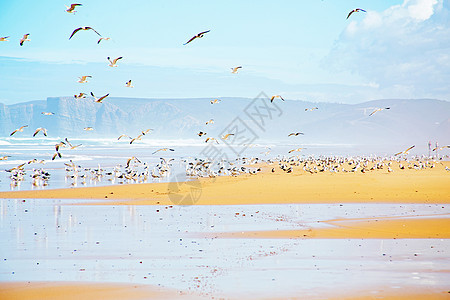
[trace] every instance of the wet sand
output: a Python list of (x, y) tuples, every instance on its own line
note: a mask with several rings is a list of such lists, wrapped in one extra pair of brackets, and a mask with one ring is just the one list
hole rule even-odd
[[(142, 221), (143, 229), (136, 234), (139, 238), (150, 232), (144, 223), (149, 220), (167, 220), (163, 227), (151, 226), (159, 231), (174, 225), (178, 229), (175, 236), (165, 235), (158, 242), (169, 239), (190, 241), (195, 244), (206, 243), (199, 251), (209, 247), (211, 256), (217, 250), (220, 256), (208, 264), (220, 264), (225, 246), (245, 252), (240, 254), (225, 251), (226, 267), (215, 267), (200, 263), (190, 265), (192, 259), (200, 259), (195, 255), (167, 257), (156, 256), (153, 260), (176, 264), (184, 256), (187, 262), (179, 262), (182, 273), (191, 272), (192, 290), (181, 287), (163, 289), (150, 284), (112, 284), (93, 281), (83, 282), (18, 282), (9, 280), (0, 284), (0, 299), (58, 299), (62, 292), (65, 299), (145, 299), (150, 297), (160, 299), (223, 296), (227, 298), (260, 298), (265, 292), (250, 294), (251, 287), (240, 286), (234, 293), (234, 288), (215, 293), (220, 284), (235, 286), (241, 281), (255, 276), (253, 281), (260, 281), (273, 293), (266, 298), (320, 299), (448, 299), (450, 294), (442, 285), (450, 276), (450, 265), (446, 253), (447, 241), (450, 237), (450, 214), (446, 204), (450, 203), (450, 174), (440, 164), (437, 168), (422, 170), (396, 170), (390, 174), (384, 170), (364, 174), (358, 173), (332, 174), (327, 173), (309, 174), (296, 167), (291, 175), (278, 170), (273, 174), (269, 165), (261, 174), (201, 179), (188, 182), (117, 185), (99, 187), (7, 192), (0, 192), (0, 199), (20, 199), (12, 204), (26, 217), (21, 206), (30, 203), (21, 199), (41, 199), (40, 203), (65, 207), (69, 226), (57, 236), (61, 239), (79, 224), (91, 224), (96, 231), (102, 223), (81, 219), (86, 216), (93, 217), (105, 208), (144, 206), (155, 207), (155, 216)], [(313, 206), (329, 204), (336, 211), (333, 218), (325, 218), (323, 208), (310, 219), (300, 216), (300, 220), (310, 220), (301, 225), (287, 213), (264, 211), (262, 204), (298, 204), (301, 210), (311, 210)], [(184, 214), (190, 207), (186, 204), (194, 204), (213, 208), (214, 212), (191, 211), (190, 221), (195, 221), (196, 216), (204, 218), (196, 222), (206, 227), (191, 226), (185, 229), (174, 221), (177, 217), (186, 221)], [(291, 281), (299, 272), (323, 280), (324, 289), (315, 287), (315, 280), (305, 292)], [(363, 271), (370, 274), (372, 282), (360, 281), (368, 287), (342, 289), (342, 283), (359, 281)], [(91, 251), (84, 264), (96, 265), (95, 261), (105, 259), (104, 255)], [(141, 241), (114, 258), (115, 265), (123, 260), (129, 251), (138, 251)], [(136, 220), (126, 223), (123, 215), (120, 220), (128, 226), (110, 234), (123, 234), (136, 226)], [(118, 251), (119, 244), (105, 236), (106, 251)], [(388, 203), (401, 204), (398, 208), (382, 212), (374, 208)], [(220, 226), (211, 221), (220, 213), (231, 224)], [(81, 244), (87, 243), (96, 249), (100, 235), (96, 239), (80, 237)], [(410, 208), (413, 205), (426, 205), (432, 213)], [(351, 279), (336, 284), (336, 274), (347, 276)], [(209, 270), (205, 276), (195, 275), (200, 266)], [(351, 209), (347, 206), (370, 203), (371, 207)], [(234, 205), (248, 205), (250, 212), (244, 209), (234, 212)], [(347, 248), (362, 252), (356, 256), (347, 254)], [(285, 266), (274, 260), (267, 266), (267, 259), (278, 257)], [(336, 268), (329, 265), (331, 257), (339, 262)], [(274, 281), (277, 274), (286, 280), (281, 284)], [(375, 250), (371, 241), (381, 243), (380, 250)], [(26, 251), (15, 259), (20, 261), (22, 254), (28, 259), (31, 252)], [(386, 246), (393, 254), (385, 261)], [(95, 210), (86, 212), (86, 206), (95, 204)], [(398, 241), (403, 239), (409, 242), (399, 248)], [(169, 213), (180, 203), (178, 214)], [(359, 209), (367, 209), (362, 217), (358, 217)], [(255, 216), (260, 217), (260, 222), (252, 226)], [(81, 252), (66, 252), (66, 257)], [(413, 281), (421, 282), (419, 286), (410, 285)], [(324, 248), (314, 248), (323, 241)], [(286, 241), (286, 245), (277, 243), (271, 241)], [(192, 292), (203, 292), (194, 297)], [(32, 228), (39, 226), (31, 221)], [(169, 273), (168, 278), (179, 274)], [(218, 243), (214, 248), (208, 243)], [(84, 211), (77, 214), (77, 207)], [(277, 297), (277, 290), (284, 292)], [(416, 244), (419, 240), (430, 241)], [(168, 268), (163, 263), (161, 270)], [(297, 255), (303, 256), (299, 262)], [(307, 242), (314, 241), (314, 246)], [(142, 260), (137, 265), (142, 266)]]

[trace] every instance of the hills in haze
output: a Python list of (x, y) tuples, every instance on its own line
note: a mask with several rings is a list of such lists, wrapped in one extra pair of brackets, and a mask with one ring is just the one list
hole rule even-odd
[[(208, 132), (206, 137), (215, 137), (233, 127), (233, 120), (245, 123), (258, 138), (258, 141), (292, 141), (292, 137), (287, 137), (290, 132), (303, 132), (304, 136), (294, 137), (306, 143), (392, 144), (423, 143), (430, 141), (439, 141), (442, 145), (450, 142), (450, 102), (430, 99), (408, 100), (378, 100), (355, 104), (319, 103), (274, 99), (275, 105), (267, 99), (260, 99), (266, 102), (254, 102), (247, 98), (221, 98), (221, 102), (210, 105), (210, 99), (141, 99), (108, 97), (101, 103), (94, 103), (91, 98), (77, 100), (72, 97), (50, 97), (45, 101), (35, 101), (8, 105), (0, 104), (0, 137), (7, 137), (15, 129), (24, 125), (30, 126), (16, 136), (30, 136), (38, 126), (47, 128), (49, 137), (89, 138), (108, 137), (117, 137), (122, 134), (137, 136), (143, 129), (151, 128), (155, 130), (145, 138), (168, 139), (201, 139), (196, 135), (200, 131)], [(370, 116), (369, 115), (375, 108), (391, 107)], [(255, 124), (254, 119), (265, 121), (261, 128)], [(214, 119), (214, 125), (204, 125), (210, 119)], [(318, 110), (308, 111), (304, 109), (318, 106)], [(95, 131), (84, 131), (84, 127), (93, 127)], [(51, 116), (42, 115), (42, 112), (54, 112)], [(258, 113), (251, 115), (244, 113), (252, 111)]]

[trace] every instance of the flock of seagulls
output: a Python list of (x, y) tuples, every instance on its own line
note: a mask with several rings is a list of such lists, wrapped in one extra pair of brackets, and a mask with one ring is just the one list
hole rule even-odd
[[(289, 173), (296, 171), (296, 167), (300, 167), (305, 172), (313, 174), (327, 171), (332, 172), (355, 172), (359, 171), (364, 173), (385, 168), (389, 172), (394, 172), (393, 165), (396, 161), (398, 169), (414, 169), (418, 170), (435, 167), (436, 161), (423, 160), (419, 159), (409, 160), (405, 157), (416, 146), (412, 146), (387, 158), (373, 158), (361, 157), (351, 158), (329, 157), (316, 159), (311, 157), (305, 159), (298, 156), (285, 157), (266, 161), (269, 165), (277, 163), (282, 171)], [(132, 155), (123, 165), (117, 165), (110, 170), (99, 166), (95, 168), (83, 168), (72, 161), (65, 163), (66, 179), (72, 179), (72, 185), (76, 185), (79, 179), (83, 185), (88, 180), (98, 181), (105, 177), (110, 181), (122, 183), (133, 182), (145, 182), (150, 178), (161, 178), (167, 176), (170, 172), (174, 159), (167, 160), (161, 157), (159, 162), (152, 170), (149, 165)], [(244, 174), (256, 175), (262, 169), (258, 167), (248, 167), (263, 161), (256, 157), (251, 158), (238, 158), (234, 161), (223, 160), (215, 162), (195, 158), (191, 161), (184, 159), (186, 176), (202, 177), (229, 176), (236, 176)], [(25, 167), (30, 164), (44, 164), (44, 160), (39, 161), (34, 159), (7, 170), (14, 186), (20, 184), (26, 174)], [(31, 176), (33, 186), (47, 186), (51, 175), (43, 168), (33, 168)], [(62, 149), (75, 150), (83, 144), (74, 145), (66, 138), (55, 145), (55, 152), (51, 159), (63, 158), (61, 153)], [(100, 37), (97, 42), (108, 41), (110, 37), (104, 37), (92, 27), (85, 26), (74, 29), (69, 37), (69, 41), (78, 33), (84, 31), (92, 31)], [(135, 138), (125, 134), (120, 135), (116, 140), (127, 139), (130, 145), (141, 139), (153, 129), (144, 129)], [(196, 40), (204, 37), (211, 30), (206, 30), (195, 35), (182, 45), (187, 45)], [(66, 13), (76, 14), (76, 8), (82, 6), (79, 2), (66, 7)], [(107, 57), (109, 67), (118, 67), (118, 62), (123, 56), (115, 58)], [(90, 94), (96, 103), (100, 103), (108, 97), (109, 93), (97, 98), (92, 91)], [(33, 138), (40, 133), (47, 137), (47, 129), (40, 127), (33, 132)], [(86, 83), (92, 78), (91, 74), (79, 77), (78, 83)], [(372, 116), (378, 112), (391, 109), (390, 107), (374, 108), (368, 116)], [(161, 152), (172, 152), (176, 149), (168, 148), (160, 148), (153, 152), (152, 155)], [(30, 41), (28, 32), (19, 41), (20, 46)], [(357, 7), (348, 13), (347, 20), (352, 14), (367, 11)], [(82, 92), (74, 95), (74, 99), (85, 99), (88, 94)], [(299, 147), (288, 151), (289, 154), (304, 151), (305, 147)], [(22, 131), (29, 126), (25, 125), (11, 132), (10, 136)], [(218, 139), (211, 137), (207, 137), (204, 143), (213, 142), (219, 144)], [(282, 96), (277, 94), (270, 98), (271, 104), (276, 99), (285, 100)], [(226, 133), (218, 138), (226, 140), (236, 134)], [(242, 66), (231, 67), (231, 74), (237, 74)], [(288, 137), (304, 135), (304, 132), (291, 132)], [(125, 87), (133, 88), (131, 79), (125, 82)], [(0, 37), (0, 42), (9, 41), (10, 36)], [(214, 99), (209, 102), (214, 105), (220, 103), (221, 99)], [(305, 108), (305, 112), (318, 110), (318, 107)], [(206, 131), (201, 131), (196, 134), (200, 137), (207, 135)], [(214, 124), (214, 119), (206, 120), (205, 125)], [(43, 115), (49, 116), (54, 115), (54, 112), (42, 112)], [(83, 127), (84, 131), (93, 131), (94, 127)], [(433, 151), (441, 150), (450, 146), (436, 147)], [(6, 160), (11, 156), (1, 156), (0, 160)], [(266, 147), (265, 155), (270, 153), (271, 149)], [(272, 173), (276, 173), (276, 168), (272, 168)]]

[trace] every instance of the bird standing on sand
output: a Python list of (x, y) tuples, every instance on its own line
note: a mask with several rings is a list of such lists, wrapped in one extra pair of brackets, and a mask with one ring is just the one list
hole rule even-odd
[(405, 155), (409, 153), (409, 151), (415, 147), (415, 145), (412, 146), (403, 151), (399, 152), (393, 155), (396, 156), (403, 154)]
[(279, 98), (283, 101), (286, 101), (282, 98), (283, 97), (279, 95), (275, 95), (271, 97), (270, 101), (271, 101), (272, 103), (275, 98)]
[(46, 129), (41, 127), (42, 128), (37, 128), (34, 133), (33, 136), (34, 137), (40, 132), (41, 132), (45, 135), (43, 136), (47, 136), (47, 131)]
[(93, 98), (94, 98), (94, 102), (98, 103), (102, 103), (102, 99), (103, 101), (105, 98), (109, 96), (109, 93), (99, 98), (95, 97), (93, 93), (92, 92), (90, 93)]
[(107, 58), (110, 63), (109, 66), (112, 67), (117, 67), (117, 61), (123, 58), (124, 57), (119, 57), (112, 60), (110, 59), (112, 58), (108, 57)]
[(88, 75), (86, 76), (79, 77), (79, 78), (78, 82), (81, 83), (87, 83), (87, 78), (91, 78), (93, 77)]
[(8, 38), (11, 36), (7, 36), (3, 37), (0, 37), (0, 41), (8, 41)]
[(232, 72), (231, 70), (231, 73), (236, 74), (237, 74), (239, 69), (243, 67), (242, 66), (238, 66), (238, 67), (231, 68)]
[(98, 34), (100, 36), (102, 35), (96, 31), (96, 30), (91, 27), (87, 26), (83, 26), (85, 27), (80, 27), (74, 30), (69, 38), (69, 41), (78, 31), (82, 30), (87, 31), (87, 30), (91, 30)]
[(348, 14), (347, 19), (354, 13), (357, 12), (365, 12), (367, 11), (359, 8), (357, 8), (353, 10)]
[(75, 8), (78, 6), (82, 6), (82, 4), (78, 4), (74, 3), (76, 4), (72, 4), (69, 6), (65, 5), (67, 9), (66, 8), (66, 12), (75, 14), (76, 10), (75, 12)]
[(24, 35), (20, 40), (19, 44), (21, 45), (19, 46), (23, 46), (24, 42), (26, 41), (30, 41), (30, 39), (28, 39), (28, 38), (30, 34), (28, 33), (29, 34), (24, 34)]
[(174, 149), (166, 148), (162, 148), (160, 149), (159, 149), (153, 152), (152, 154), (154, 154), (160, 151), (176, 151)]
[(198, 38), (202, 38), (204, 35), (205, 34), (209, 32), (210, 32), (210, 30), (206, 30), (208, 31), (201, 32), (194, 36), (184, 44), (182, 45), (186, 45), (191, 42), (195, 39)]
[(23, 132), (24, 128), (28, 127), (28, 125), (23, 125), (25, 126), (22, 126), (19, 128), (13, 131), (10, 135), (11, 136), (18, 132)]
[(371, 116), (376, 113), (383, 110), (387, 110), (391, 108), (389, 107), (385, 107), (387, 108), (376, 108), (374, 111), (369, 114), (369, 116)]
[(293, 136), (304, 135), (304, 133), (300, 132), (296, 132), (294, 133), (290, 133), (288, 136), (288, 137)]
[(133, 81), (130, 80), (126, 82), (126, 87), (132, 88), (135, 86), (132, 86), (131, 82)]

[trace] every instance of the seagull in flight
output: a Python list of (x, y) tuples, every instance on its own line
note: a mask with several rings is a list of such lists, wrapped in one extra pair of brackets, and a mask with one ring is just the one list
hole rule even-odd
[(120, 135), (117, 139), (118, 140), (119, 140), (124, 137), (128, 137), (129, 139), (133, 139), (131, 137), (125, 134)]
[(88, 131), (92, 131), (95, 129), (91, 127), (86, 127), (84, 128), (83, 129), (83, 130)]
[(152, 154), (154, 154), (160, 151), (176, 151), (174, 149), (166, 148), (162, 148), (160, 149), (159, 149), (153, 152)]
[(272, 96), (270, 100), (271, 102), (272, 103), (275, 98), (279, 98), (283, 101), (286, 101), (282, 98), (283, 97), (279, 95), (276, 95)]
[(200, 131), (197, 135), (200, 137), (203, 137), (201, 136), (208, 134), (205, 132)]
[(205, 123), (206, 125), (211, 124), (215, 123), (214, 122), (214, 121), (215, 120), (211, 119)]
[(142, 130), (141, 133), (143, 135), (145, 135), (151, 131), (153, 131), (153, 129), (145, 129), (147, 130)]
[(66, 137), (65, 140), (66, 143), (64, 144), (67, 144), (70, 148), (70, 150), (72, 150), (82, 145), (83, 144), (76, 145), (72, 145)]
[(93, 93), (92, 92), (90, 93), (93, 98), (95, 99), (94, 102), (98, 103), (102, 103), (102, 99), (103, 100), (110, 95), (109, 94), (109, 93), (99, 98), (95, 97)]
[(37, 128), (34, 133), (33, 136), (34, 137), (40, 132), (41, 132), (45, 135), (43, 136), (47, 136), (47, 131), (46, 129), (41, 127), (42, 128)]
[(293, 149), (287, 152), (290, 153), (295, 152), (299, 152), (303, 150), (305, 148), (296, 148), (298, 149)]
[(77, 95), (74, 95), (74, 98), (77, 99), (81, 99), (86, 98), (86, 94), (81, 92)]
[(218, 145), (220, 143), (214, 138), (210, 137), (206, 139), (205, 142), (206, 143), (211, 140), (211, 141), (215, 141)]
[(365, 12), (367, 11), (360, 8), (355, 8), (357, 9), (354, 9), (348, 14), (347, 19), (354, 13), (357, 12)]
[(415, 145), (412, 146), (403, 151), (399, 152), (393, 155), (396, 156), (403, 154), (405, 155), (409, 153), (409, 151), (415, 147)]
[(102, 37), (98, 40), (97, 44), (98, 44), (103, 40), (109, 40), (112, 38), (108, 37)]
[(28, 38), (30, 34), (28, 33), (29, 34), (24, 34), (24, 35), (20, 40), (19, 44), (21, 45), (19, 46), (23, 46), (24, 42), (26, 41), (30, 41), (30, 39), (28, 39)]
[(218, 103), (222, 100), (216, 99), (212, 100), (209, 102), (212, 104)]
[(42, 115), (47, 115), (48, 116), (53, 115), (56, 113), (50, 112), (41, 112)]
[(305, 111), (312, 111), (318, 109), (318, 107), (315, 107), (311, 108), (305, 108)]
[(435, 147), (435, 148), (431, 150), (433, 151), (446, 149), (444, 148), (450, 148), (450, 145), (445, 145), (447, 146), (437, 147)]
[(182, 45), (186, 45), (191, 42), (195, 39), (198, 38), (202, 38), (204, 35), (205, 34), (209, 32), (210, 32), (210, 30), (206, 30), (208, 31), (201, 32), (194, 36), (184, 44)]
[(293, 136), (304, 135), (304, 133), (300, 132), (296, 132), (294, 133), (290, 133), (288, 136), (288, 137)]
[(8, 38), (11, 36), (7, 36), (3, 37), (0, 37), (0, 41), (8, 41)]
[(236, 74), (238, 73), (238, 70), (242, 68), (242, 66), (238, 66), (238, 67), (231, 68), (232, 72), (231, 70), (231, 73)]
[(72, 4), (69, 6), (65, 5), (67, 9), (66, 8), (66, 12), (70, 13), (74, 13), (74, 15), (76, 11), (75, 10), (76, 7), (78, 6), (82, 6), (82, 4), (78, 4), (74, 3), (76, 4)]
[(28, 125), (23, 125), (25, 126), (22, 126), (19, 128), (13, 131), (10, 135), (11, 136), (18, 132), (23, 132), (24, 128), (28, 127)]
[(96, 30), (91, 27), (87, 26), (83, 26), (85, 27), (80, 27), (74, 30), (69, 38), (69, 41), (78, 31), (82, 30), (86, 31), (88, 30), (92, 30), (100, 36), (102, 35), (96, 31)]
[(221, 137), (224, 141), (225, 140), (229, 138), (229, 137), (233, 135), (233, 136), (236, 134), (227, 134)]
[(133, 81), (130, 80), (126, 82), (126, 87), (133, 88), (134, 86), (133, 87), (131, 82)]
[(119, 57), (112, 60), (110, 59), (112, 58), (108, 57), (107, 58), (110, 63), (109, 66), (112, 67), (117, 67), (116, 63), (118, 63), (116, 62), (124, 57)]
[(374, 110), (374, 111), (369, 114), (369, 116), (373, 116), (372, 115), (378, 112), (386, 109), (390, 109), (390, 107), (385, 107), (387, 108), (378, 108)]
[(86, 76), (79, 77), (79, 81), (77, 82), (82, 83), (87, 83), (87, 78), (92, 78), (92, 76), (88, 76), (90, 75)]

